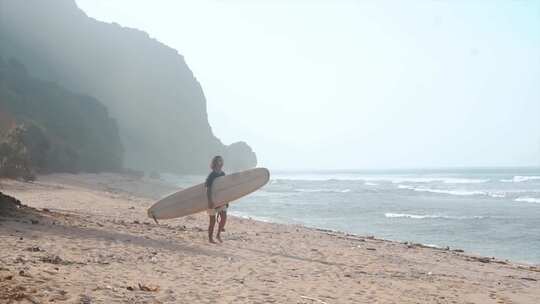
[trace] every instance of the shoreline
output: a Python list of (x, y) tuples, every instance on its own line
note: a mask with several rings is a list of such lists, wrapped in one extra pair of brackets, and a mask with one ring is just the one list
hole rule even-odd
[[(471, 254), (506, 259), (519, 263), (540, 265), (540, 231), (536, 224), (540, 219), (540, 210), (535, 202), (539, 199), (537, 190), (540, 186), (537, 173), (530, 177), (516, 172), (507, 173), (479, 174), (472, 172), (455, 175), (448, 173), (437, 175), (412, 174), (408, 175), (380, 175), (370, 176), (359, 174), (348, 175), (335, 172), (328, 174), (306, 174), (295, 172), (288, 174), (273, 172), (272, 181), (260, 191), (236, 204), (231, 205), (230, 214), (270, 222), (295, 225), (300, 224), (310, 227), (334, 229), (360, 235), (374, 235), (380, 238), (402, 242), (406, 241), (430, 245), (463, 249)], [(164, 181), (183, 186), (200, 181), (187, 176), (171, 174), (163, 177)]]
[[(540, 303), (540, 267), (469, 254), (458, 249), (433, 248), (428, 246), (293, 224), (270, 223), (237, 217), (228, 223), (223, 244), (208, 244), (206, 238), (207, 218), (201, 214), (154, 224), (144, 211), (154, 200), (148, 196), (176, 189), (158, 182), (113, 174), (56, 175), (42, 176), (35, 184), (0, 180), (0, 191), (13, 196), (34, 209), (39, 219), (27, 217), (13, 219), (0, 217), (0, 228), (4, 232), (0, 246), (0, 289), (18, 290), (32, 299), (71, 303), (90, 298), (92, 303), (130, 302), (149, 303), (174, 303), (180, 302), (227, 303), (291, 303), (435, 303)], [(140, 196), (146, 186), (154, 191), (145, 197)]]
[[(181, 189), (183, 189), (168, 181), (158, 178), (141, 178), (126, 174), (108, 173), (102, 173), (100, 174), (82, 174), (86, 178), (81, 182), (76, 182), (76, 176), (82, 176), (79, 174), (51, 174), (55, 181), (62, 181), (68, 184), (77, 185), (94, 189), (99, 189), (100, 186), (93, 183), (102, 176), (111, 176), (117, 183), (109, 184), (106, 189), (114, 191), (121, 191), (128, 195), (135, 195), (142, 196), (156, 200)], [(460, 253), (473, 259), (480, 259), (484, 261), (490, 260), (497, 263), (511, 264), (526, 267), (535, 267), (540, 268), (540, 263), (536, 263), (524, 261), (516, 261), (510, 258), (500, 257), (471, 252), (461, 248), (420, 243), (418, 243), (413, 240), (397, 240), (378, 237), (370, 234), (366, 235), (358, 234), (350, 232), (300, 224), (282, 222), (271, 219), (266, 220), (256, 216), (244, 215), (246, 216), (234, 215), (234, 211), (229, 214), (234, 218), (238, 218), (247, 219), (259, 222), (294, 227), (300, 227), (319, 232), (332, 233), (328, 235), (342, 235), (360, 238), (369, 238), (387, 242), (434, 249)], [(151, 190), (147, 187), (135, 188), (127, 187), (125, 181), (133, 181), (142, 182), (142, 184), (157, 188), (158, 190), (153, 189)]]
[(396, 244), (402, 244), (408, 246), (423, 248), (459, 253), (464, 257), (502, 264), (509, 264), (521, 267), (531, 267), (540, 269), (540, 263), (535, 263), (516, 261), (511, 259), (499, 257), (483, 255), (467, 251), (461, 248), (451, 247), (449, 246), (443, 247), (436, 245), (417, 243), (413, 241), (402, 241), (377, 237), (376, 235), (367, 235), (357, 234), (345, 231), (323, 228), (301, 224), (286, 223), (269, 220), (263, 220), (255, 216), (248, 216), (250, 215), (240, 216), (231, 214), (232, 217), (242, 219), (247, 219), (259, 222), (294, 227), (301, 227), (305, 229), (326, 234), (340, 238), (361, 239), (369, 239)]

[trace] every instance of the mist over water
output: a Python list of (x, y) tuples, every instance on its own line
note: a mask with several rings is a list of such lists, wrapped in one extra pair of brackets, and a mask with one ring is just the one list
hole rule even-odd
[[(272, 175), (269, 185), (231, 205), (230, 212), (235, 215), (273, 222), (304, 225), (312, 227), (331, 229), (363, 235), (371, 235), (392, 240), (417, 242), (442, 247), (460, 248), (472, 253), (524, 262), (540, 264), (540, 169), (495, 169), (483, 170), (464, 169), (443, 171), (357, 172), (278, 172)], [(203, 177), (164, 175), (164, 179), (183, 187), (202, 181)]]
[(297, 169), (445, 167), (464, 166), (540, 166), (540, 92), (537, 87), (540, 82), (540, 1), (228, 1), (198, 0), (153, 2), (120, 0), (111, 1), (77, 0), (78, 4), (90, 17), (144, 30), (152, 37), (178, 50), (203, 87), (208, 104), (208, 120), (215, 135), (226, 143), (243, 140), (253, 147), (260, 165), (272, 168)]

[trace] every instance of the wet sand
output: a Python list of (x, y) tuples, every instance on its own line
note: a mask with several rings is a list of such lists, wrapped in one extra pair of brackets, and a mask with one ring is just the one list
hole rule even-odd
[(540, 268), (488, 258), (468, 255), (458, 250), (444, 250), (297, 226), (267, 223), (246, 219), (230, 217), (221, 244), (208, 244), (207, 239), (207, 215), (202, 214), (161, 222), (158, 226), (146, 216), (146, 210), (156, 198), (175, 189), (158, 181), (111, 174), (83, 175), (55, 174), (42, 177), (35, 183), (0, 180), (0, 191), (15, 197), (31, 208), (21, 208), (9, 216), (0, 214), (0, 303), (306, 303), (310, 304), (333, 303), (540, 303)]

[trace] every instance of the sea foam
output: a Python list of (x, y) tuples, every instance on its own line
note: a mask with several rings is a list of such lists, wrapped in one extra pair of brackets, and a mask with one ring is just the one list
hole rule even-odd
[(391, 180), (393, 184), (408, 183), (428, 183), (441, 182), (445, 184), (476, 184), (485, 183), (491, 181), (488, 179), (482, 179), (466, 178), (444, 177), (396, 177)]
[(416, 187), (408, 185), (398, 185), (398, 189), (404, 189), (411, 190), (417, 192), (426, 192), (430, 193), (443, 194), (459, 196), (469, 196), (480, 195), (489, 196), (495, 198), (502, 198), (506, 197), (506, 193), (496, 192), (487, 192), (476, 190), (455, 190), (437, 189), (422, 187)]
[(423, 215), (418, 214), (396, 213), (385, 213), (385, 217), (388, 218), (400, 218), (421, 219), (444, 219), (457, 220), (478, 219), (482, 219), (486, 217), (482, 216), (451, 216), (435, 214), (431, 214)]
[(540, 180), (540, 176), (515, 176), (511, 179), (502, 179), (499, 181), (504, 182), (513, 182), (517, 183), (522, 182), (526, 182), (536, 180)]
[(314, 193), (320, 192), (337, 193), (347, 193), (351, 191), (350, 189), (298, 189), (294, 190), (297, 192)]
[(536, 203), (540, 203), (540, 198), (526, 197), (519, 197), (514, 200), (515, 202), (519, 202)]
[(416, 187), (405, 185), (399, 185), (398, 188), (412, 190), (418, 192), (425, 192), (441, 194), (456, 195), (460, 196), (481, 195), (486, 195), (487, 193), (482, 191), (466, 190), (452, 190), (436, 189), (421, 187)]

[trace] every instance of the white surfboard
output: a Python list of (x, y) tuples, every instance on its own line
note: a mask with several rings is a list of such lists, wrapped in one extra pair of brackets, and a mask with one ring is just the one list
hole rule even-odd
[[(212, 188), (212, 196), (215, 207), (219, 207), (238, 199), (255, 191), (265, 185), (268, 181), (270, 175), (268, 169), (264, 168), (256, 168), (216, 178), (213, 183)], [(168, 219), (180, 217), (200, 212), (208, 209), (207, 190), (204, 183), (182, 190), (165, 197), (158, 201), (148, 209), (148, 217), (156, 219)]]

